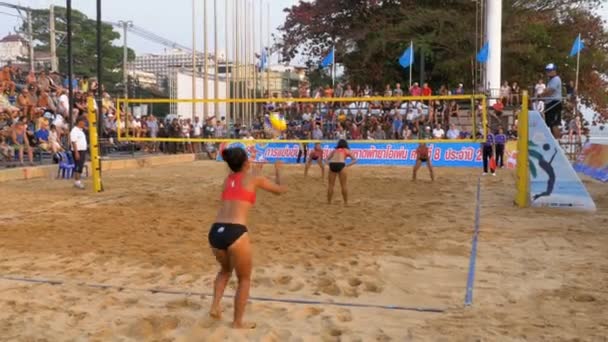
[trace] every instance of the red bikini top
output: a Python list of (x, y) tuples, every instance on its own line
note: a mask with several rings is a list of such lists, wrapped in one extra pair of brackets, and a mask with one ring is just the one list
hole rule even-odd
[(241, 172), (229, 175), (226, 181), (223, 193), (222, 194), (222, 200), (227, 201), (242, 201), (251, 203), (252, 205), (255, 204), (256, 198), (256, 193), (254, 192), (248, 191), (243, 188), (242, 180), (245, 174)]

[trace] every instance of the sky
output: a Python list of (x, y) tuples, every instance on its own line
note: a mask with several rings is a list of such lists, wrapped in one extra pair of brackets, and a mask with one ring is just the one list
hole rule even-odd
[[(175, 0), (165, 1), (143, 0), (102, 0), (102, 20), (116, 22), (120, 20), (131, 21), (137, 26), (162, 37), (186, 46), (192, 47), (192, 0)], [(270, 2), (270, 26), (272, 33), (277, 33), (276, 28), (282, 24), (285, 18), (284, 8), (289, 7), (299, 2), (298, 0), (254, 0), (256, 17), (259, 17), (260, 10), (259, 6), (260, 2), (264, 1), (263, 10), (264, 21), (263, 25), (264, 35), (266, 38), (268, 5)], [(163, 52), (164, 47), (131, 34), (128, 38), (128, 46), (135, 50), (137, 54)], [(20, 25), (21, 19), (13, 16), (18, 12), (9, 8), (0, 7), (0, 36), (3, 36)], [(218, 51), (224, 51), (225, 45), (225, 5), (228, 0), (217, 0), (218, 6)], [(65, 6), (65, 0), (5, 0), (5, 2), (33, 8), (48, 8), (51, 4)], [(197, 46), (198, 51), (203, 51), (203, 6), (204, 0), (196, 0), (196, 24)], [(96, 18), (96, 0), (72, 0), (72, 7), (82, 12), (90, 18)], [(207, 0), (208, 24), (208, 45), (209, 51), (213, 51), (213, 8), (214, 0)], [(256, 32), (259, 32), (259, 21), (256, 25)], [(260, 46), (259, 37), (256, 45)], [(122, 41), (115, 43), (122, 46)], [(272, 63), (277, 62), (275, 57)], [(244, 4), (244, 0), (238, 0)], [(234, 0), (229, 1), (234, 4)]]

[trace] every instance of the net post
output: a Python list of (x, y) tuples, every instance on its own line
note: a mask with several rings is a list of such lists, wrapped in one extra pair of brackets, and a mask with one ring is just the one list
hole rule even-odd
[(518, 130), (517, 153), (517, 195), (515, 200), (517, 207), (524, 208), (529, 205), (529, 163), (528, 165), (529, 131), (528, 115), (529, 107), (529, 97), (527, 91), (523, 91), (522, 98), (522, 110), (518, 119)]
[(89, 131), (91, 167), (91, 170), (93, 182), (93, 188), (94, 192), (98, 193), (103, 191), (103, 188), (101, 180), (101, 165), (99, 155), (99, 142), (97, 128), (97, 111), (95, 108), (95, 101), (94, 97), (88, 97), (87, 102), (88, 111)]

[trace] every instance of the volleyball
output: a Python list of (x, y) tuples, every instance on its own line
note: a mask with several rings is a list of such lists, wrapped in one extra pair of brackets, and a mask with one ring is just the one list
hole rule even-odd
[(283, 116), (277, 113), (272, 113), (269, 118), (272, 128), (280, 132), (282, 132), (286, 130), (287, 129), (287, 125), (286, 121)]

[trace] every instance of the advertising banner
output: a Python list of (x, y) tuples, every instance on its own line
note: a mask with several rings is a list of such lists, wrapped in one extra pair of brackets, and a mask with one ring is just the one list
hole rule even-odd
[(530, 183), (530, 202), (532, 207), (549, 207), (595, 211), (595, 204), (563, 151), (545, 123), (539, 112), (532, 110), (529, 114), (529, 161)]
[[(372, 141), (368, 143), (350, 143), (350, 149), (358, 160), (358, 164), (369, 165), (414, 166), (416, 159), (417, 143), (384, 143)], [(482, 168), (482, 157), (480, 144), (476, 143), (429, 143), (428, 146), (433, 166), (444, 167), (457, 167)], [(225, 143), (220, 146), (220, 151), (227, 147), (240, 146), (247, 150), (251, 160), (262, 162), (272, 162), (280, 160), (287, 164), (297, 163), (299, 154), (303, 162), (303, 144), (274, 142), (266, 144), (254, 144), (240, 141), (231, 143)], [(335, 143), (321, 143), (325, 158), (335, 147)], [(312, 149), (314, 144), (307, 144), (308, 154)], [(218, 160), (221, 160), (221, 153), (218, 153)]]
[(608, 182), (608, 145), (587, 143), (584, 147), (582, 151), (574, 165), (574, 169), (578, 172), (582, 173), (597, 180), (604, 182)]

